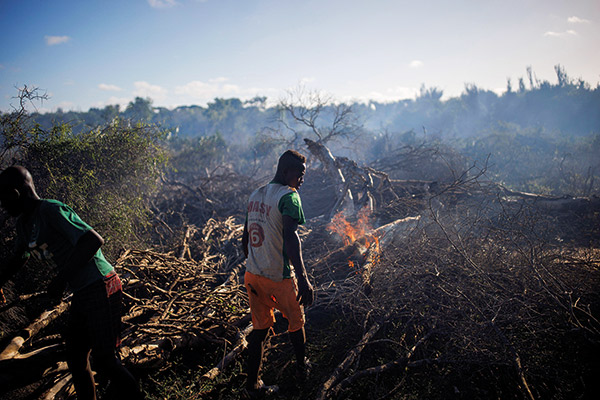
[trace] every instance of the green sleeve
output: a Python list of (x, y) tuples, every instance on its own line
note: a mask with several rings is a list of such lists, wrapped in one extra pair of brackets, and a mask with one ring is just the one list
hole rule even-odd
[(300, 197), (297, 192), (292, 192), (282, 196), (278, 204), (278, 208), (282, 215), (287, 215), (291, 217), (299, 223), (297, 224), (305, 224), (305, 217), (303, 211)]
[(46, 217), (53, 227), (63, 234), (67, 238), (71, 245), (75, 246), (80, 238), (87, 232), (92, 229), (89, 225), (82, 220), (69, 206), (59, 202), (52, 202), (46, 211)]

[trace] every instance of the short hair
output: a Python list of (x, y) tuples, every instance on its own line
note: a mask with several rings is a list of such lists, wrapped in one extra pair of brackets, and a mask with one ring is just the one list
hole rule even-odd
[(278, 162), (277, 171), (282, 173), (285, 169), (292, 168), (301, 168), (301, 164), (304, 164), (306, 161), (306, 157), (302, 154), (294, 150), (290, 149), (283, 153), (280, 157)]
[(21, 189), (28, 184), (33, 184), (33, 180), (29, 171), (25, 168), (21, 166), (10, 166), (3, 170), (0, 174), (0, 186), (6, 188), (17, 189)]

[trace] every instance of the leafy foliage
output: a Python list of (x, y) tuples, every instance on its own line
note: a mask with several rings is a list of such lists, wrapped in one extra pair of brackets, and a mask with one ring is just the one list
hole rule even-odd
[[(124, 244), (134, 242), (148, 221), (146, 197), (155, 186), (156, 180), (168, 160), (163, 146), (164, 132), (152, 125), (140, 123), (134, 125), (118, 118), (106, 125), (73, 135), (71, 126), (63, 123), (46, 130), (34, 122), (23, 108), (10, 114), (3, 114), (0, 126), (1, 148), (0, 167), (16, 164), (23, 165), (32, 172), (38, 193), (42, 197), (59, 199), (72, 207), (107, 240), (107, 248), (114, 251)], [(32, 97), (32, 93), (22, 93), (22, 96)]]

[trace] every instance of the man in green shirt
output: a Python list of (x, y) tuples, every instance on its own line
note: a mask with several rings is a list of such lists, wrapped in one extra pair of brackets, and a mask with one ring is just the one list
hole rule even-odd
[(32, 177), (28, 170), (19, 166), (11, 166), (0, 173), (0, 206), (17, 220), (17, 237), (15, 254), (0, 272), (0, 287), (32, 257), (47, 260), (56, 266), (58, 272), (46, 290), (51, 297), (60, 297), (68, 285), (73, 292), (66, 335), (67, 361), (79, 400), (96, 399), (95, 384), (89, 358), (92, 353), (95, 368), (100, 376), (111, 381), (112, 398), (135, 399), (143, 398), (134, 377), (121, 363), (116, 353), (120, 328), (121, 285), (112, 265), (107, 262), (100, 249), (104, 241), (98, 233), (78, 217), (72, 209), (59, 201), (42, 199), (37, 195)]
[(254, 191), (248, 200), (247, 215), (243, 236), (243, 248), (247, 259), (246, 263), (245, 284), (249, 298), (253, 325), (253, 329), (248, 338), (247, 384), (244, 392), (248, 398), (259, 398), (267, 389), (258, 378), (263, 350), (263, 344), (270, 328), (275, 321), (273, 309), (278, 308), (289, 322), (289, 335), (295, 351), (299, 376), (306, 376), (304, 315), (303, 306), (310, 306), (314, 299), (314, 292), (303, 263), (300, 240), (297, 231), (298, 225), (306, 222), (297, 190), (303, 182), (306, 168), (304, 155), (289, 149), (280, 157), (276, 174), (272, 182)]

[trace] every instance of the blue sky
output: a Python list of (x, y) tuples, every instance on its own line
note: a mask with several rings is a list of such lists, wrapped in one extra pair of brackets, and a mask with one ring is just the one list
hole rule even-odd
[(511, 78), (514, 87), (530, 65), (538, 78), (556, 82), (554, 66), (561, 63), (571, 77), (583, 79), (595, 87), (600, 80), (600, 0), (413, 0), (118, 0), (0, 0), (0, 110), (8, 111), (20, 86), (41, 88), (51, 97), (37, 108), (41, 111), (68, 110), (85, 111), (90, 108), (116, 104), (123, 106), (137, 96), (150, 97), (156, 106), (205, 105), (216, 97), (248, 99), (258, 95), (267, 97), (273, 102), (300, 85), (327, 93), (339, 101), (360, 100), (389, 101), (414, 97), (421, 86), (442, 88), (446, 98), (459, 95), (467, 83), (486, 89), (500, 91), (506, 87), (507, 78)]

